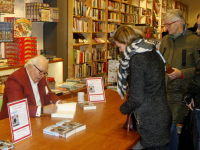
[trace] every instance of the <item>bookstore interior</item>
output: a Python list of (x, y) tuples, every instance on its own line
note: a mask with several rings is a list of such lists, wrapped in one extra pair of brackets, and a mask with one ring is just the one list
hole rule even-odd
[[(43, 55), (49, 60), (48, 69), (48, 75), (47, 80), (49, 88), (57, 95), (64, 99), (68, 98), (74, 101), (73, 97), (79, 96), (80, 92), (85, 93), (83, 100), (88, 95), (89, 101), (96, 101), (95, 97), (91, 93), (102, 93), (103, 95), (99, 96), (100, 102), (108, 99), (104, 95), (104, 89), (109, 89), (116, 92), (117, 73), (120, 59), (122, 55), (119, 51), (113, 40), (114, 31), (121, 25), (134, 25), (144, 32), (146, 39), (153, 40), (158, 50), (162, 36), (162, 32), (166, 31), (162, 18), (165, 13), (173, 9), (180, 9), (182, 12), (187, 24), (192, 27), (194, 23), (189, 23), (188, 17), (189, 11), (189, 5), (180, 0), (67, 0), (5, 0), (1, 0), (0, 7), (0, 75), (0, 111), (2, 103), (5, 84), (7, 77), (15, 71), (23, 67), (28, 60), (38, 55)], [(86, 125), (78, 122), (73, 122), (70, 124), (70, 120), (64, 120), (59, 120), (50, 121), (49, 127), (42, 126), (43, 132), (45, 134), (57, 136), (65, 138), (70, 137), (78, 132), (86, 129)], [(84, 110), (95, 111), (102, 105), (89, 102), (84, 102), (78, 103), (79, 109)], [(12, 142), (6, 141), (7, 139), (0, 137), (0, 144), (11, 149), (18, 149)], [(69, 109), (70, 113), (69, 118), (75, 118), (76, 104), (70, 102), (70, 106), (64, 106)], [(18, 117), (14, 116), (15, 120), (14, 127), (19, 126)], [(96, 84), (102, 84), (103, 90)], [(63, 106), (59, 106), (59, 110), (63, 111)], [(136, 143), (127, 143), (127, 145), (132, 145)], [(194, 20), (198, 13), (193, 15)], [(94, 87), (99, 90), (94, 91)], [(66, 129), (68, 125), (72, 127)], [(80, 137), (78, 133), (76, 138)], [(137, 143), (138, 136), (135, 141)]]

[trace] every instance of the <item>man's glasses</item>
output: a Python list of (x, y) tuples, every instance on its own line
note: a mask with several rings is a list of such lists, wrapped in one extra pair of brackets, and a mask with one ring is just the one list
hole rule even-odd
[(48, 76), (47, 75), (49, 74), (46, 72), (42, 71), (37, 67), (34, 65), (38, 70), (40, 75)]
[(176, 20), (176, 21), (169, 23), (163, 25), (166, 26), (168, 28), (170, 28), (172, 24), (173, 24), (178, 21), (180, 20)]

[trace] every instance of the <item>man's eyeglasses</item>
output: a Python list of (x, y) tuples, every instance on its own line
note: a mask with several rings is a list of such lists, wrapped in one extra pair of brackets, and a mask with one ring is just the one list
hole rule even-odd
[(38, 70), (40, 75), (42, 75), (47, 76), (49, 74), (46, 72), (42, 71), (34, 65)]
[(169, 27), (167, 28), (171, 27), (171, 25), (180, 20), (176, 20), (176, 21), (169, 23), (163, 25), (167, 27)]

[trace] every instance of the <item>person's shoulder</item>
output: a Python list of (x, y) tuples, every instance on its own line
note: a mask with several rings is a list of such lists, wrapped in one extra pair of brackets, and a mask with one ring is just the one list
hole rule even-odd
[(140, 63), (144, 63), (145, 62), (147, 58), (148, 52), (143, 52), (145, 53), (138, 53), (132, 56), (130, 60), (131, 62)]
[(165, 34), (164, 38), (163, 36), (161, 41), (164, 41), (168, 39), (169, 35), (168, 33), (166, 36)]
[(192, 31), (191, 30), (187, 30), (187, 33), (185, 35), (186, 37), (191, 38), (191, 37), (195, 39), (200, 39), (200, 37)]
[(24, 77), (26, 73), (26, 68), (21, 68), (11, 74), (10, 76), (9, 74), (9, 78), (13, 78), (24, 79)]

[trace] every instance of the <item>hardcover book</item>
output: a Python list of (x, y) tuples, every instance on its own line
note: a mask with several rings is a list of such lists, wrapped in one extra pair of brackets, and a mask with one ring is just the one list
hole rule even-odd
[(78, 104), (82, 109), (83, 107), (83, 111), (84, 110), (96, 109), (96, 105), (95, 105), (92, 103), (88, 101), (83, 101), (85, 102), (78, 102)]
[(68, 128), (75, 130), (75, 132), (78, 132), (83, 130), (86, 129), (86, 125), (76, 122), (68, 122), (68, 120), (65, 120), (61, 121), (55, 124), (58, 126), (60, 126)]
[(54, 125), (50, 125), (52, 126), (46, 127), (47, 128), (43, 129), (43, 133), (56, 136), (64, 138), (66, 138), (74, 134), (75, 133), (75, 129), (74, 131), (73, 129), (60, 126)]
[(170, 64), (167, 65), (167, 70), (165, 72), (168, 74), (170, 74), (175, 71), (171, 68)]

